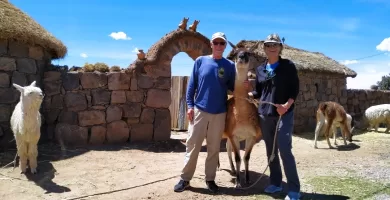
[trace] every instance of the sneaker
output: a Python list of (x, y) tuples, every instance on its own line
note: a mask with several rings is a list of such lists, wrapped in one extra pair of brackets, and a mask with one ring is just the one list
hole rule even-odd
[(282, 187), (279, 187), (274, 185), (270, 185), (266, 188), (265, 188), (264, 192), (267, 193), (271, 194), (282, 191)]
[(216, 185), (215, 181), (206, 181), (207, 187), (211, 192), (215, 193), (219, 191), (219, 187)]
[(299, 192), (288, 192), (287, 197), (286, 195), (285, 200), (299, 200), (300, 196), (301, 196)]
[(176, 192), (180, 192), (184, 191), (188, 186), (189, 188), (189, 181), (180, 180), (174, 187), (174, 191)]

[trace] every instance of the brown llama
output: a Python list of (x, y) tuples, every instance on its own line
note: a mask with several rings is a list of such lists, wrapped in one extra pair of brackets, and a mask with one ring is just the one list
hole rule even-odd
[[(317, 138), (320, 131), (323, 125), (325, 125), (325, 130), (324, 134), (326, 138), (329, 148), (331, 149), (333, 148), (331, 144), (329, 139), (330, 135), (330, 129), (336, 125), (336, 124), (340, 127), (342, 131), (342, 135), (344, 140), (344, 144), (347, 145), (346, 141), (346, 137), (348, 137), (349, 142), (352, 142), (351, 134), (350, 125), (347, 125), (351, 122), (350, 121), (346, 112), (343, 106), (336, 102), (331, 101), (327, 101), (325, 102), (321, 102), (318, 107), (316, 115), (317, 117), (317, 125), (315, 131), (315, 139), (314, 148), (317, 148)], [(337, 133), (332, 133), (335, 134)]]
[[(235, 173), (236, 177), (235, 188), (241, 188), (240, 168), (241, 164), (240, 147), (240, 141), (245, 140), (245, 153), (244, 157), (245, 171), (245, 176), (246, 184), (249, 184), (249, 161), (252, 149), (256, 142), (262, 140), (262, 134), (259, 123), (259, 117), (256, 105), (248, 101), (248, 90), (244, 85), (244, 81), (248, 79), (247, 77), (249, 69), (249, 56), (253, 49), (257, 44), (250, 49), (238, 48), (230, 42), (229, 43), (233, 48), (236, 54), (235, 60), (236, 72), (235, 87), (232, 98), (228, 99), (227, 106), (228, 106), (224, 132), (222, 138), (227, 138), (228, 140), (226, 146), (232, 173)], [(236, 167), (234, 167), (231, 152), (234, 152)]]

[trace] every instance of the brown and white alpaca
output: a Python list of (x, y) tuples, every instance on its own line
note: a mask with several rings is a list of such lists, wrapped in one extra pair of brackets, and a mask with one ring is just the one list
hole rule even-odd
[[(244, 85), (244, 81), (247, 80), (247, 76), (249, 69), (249, 61), (250, 53), (257, 44), (250, 49), (238, 48), (230, 42), (229, 43), (233, 48), (236, 53), (235, 61), (236, 71), (235, 87), (232, 98), (228, 99), (227, 106), (228, 106), (224, 132), (222, 138), (227, 138), (228, 140), (226, 144), (227, 151), (232, 172), (236, 174), (236, 181), (235, 185), (237, 189), (241, 187), (240, 169), (241, 164), (240, 147), (240, 141), (245, 140), (245, 153), (244, 157), (245, 171), (245, 178), (247, 185), (249, 182), (249, 160), (252, 149), (256, 142), (262, 140), (262, 134), (259, 123), (259, 117), (257, 107), (247, 100), (248, 94), (248, 90)], [(233, 150), (236, 163), (236, 169), (234, 166), (231, 153)]]
[[(317, 121), (317, 125), (315, 131), (315, 135), (314, 148), (317, 148), (317, 138), (320, 131), (323, 125), (325, 125), (325, 131), (324, 135), (326, 138), (329, 148), (333, 148), (329, 141), (330, 133), (330, 129), (336, 128), (333, 126), (336, 125), (340, 127), (342, 131), (342, 135), (344, 140), (344, 144), (347, 145), (346, 141), (346, 137), (348, 137), (349, 142), (352, 142), (351, 135), (351, 130), (350, 126), (351, 120), (348, 119), (348, 116), (343, 106), (336, 102), (330, 101), (321, 102), (318, 107), (316, 115)], [(335, 132), (332, 134), (336, 134)]]

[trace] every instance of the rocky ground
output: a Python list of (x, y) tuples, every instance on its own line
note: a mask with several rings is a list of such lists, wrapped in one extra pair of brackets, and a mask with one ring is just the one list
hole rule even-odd
[[(185, 137), (185, 133), (172, 134), (172, 141), (152, 144), (134, 144), (122, 146), (114, 146), (79, 148), (69, 148), (62, 151), (58, 145), (45, 145), (39, 147), (39, 173), (35, 175), (28, 174), (22, 175), (18, 169), (11, 166), (0, 169), (0, 200), (15, 199), (143, 199), (282, 199), (286, 193), (272, 196), (265, 195), (262, 191), (268, 180), (268, 170), (260, 181), (253, 188), (243, 191), (238, 191), (233, 188), (234, 176), (231, 175), (225, 148), (221, 148), (221, 170), (217, 172), (216, 182), (221, 186), (221, 193), (212, 196), (205, 188), (204, 180), (204, 164), (206, 156), (206, 148), (202, 148), (194, 178), (191, 182), (192, 188), (182, 193), (173, 193), (173, 186), (177, 183), (184, 156), (185, 146), (181, 139)], [(390, 199), (390, 134), (372, 132), (355, 136), (353, 143), (345, 147), (341, 139), (337, 140), (340, 145), (338, 149), (328, 149), (326, 141), (322, 140), (318, 143), (319, 149), (313, 149), (313, 134), (293, 138), (293, 151), (296, 157), (300, 177), (302, 184), (303, 199)], [(264, 143), (261, 142), (255, 146), (250, 162), (251, 180), (256, 181), (266, 167), (266, 161)], [(6, 153), (0, 153), (0, 167), (12, 162), (16, 150), (11, 150)]]

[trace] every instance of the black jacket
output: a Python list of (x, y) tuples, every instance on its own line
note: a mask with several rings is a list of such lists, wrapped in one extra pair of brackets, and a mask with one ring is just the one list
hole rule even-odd
[[(285, 104), (289, 98), (296, 100), (299, 93), (299, 79), (298, 75), (297, 70), (294, 63), (290, 60), (279, 57), (279, 64), (274, 71), (274, 76), (268, 77), (266, 67), (268, 60), (267, 60), (261, 65), (256, 68), (256, 87), (255, 91), (252, 91), (254, 98), (263, 101), (271, 102), (277, 104)], [(268, 104), (263, 103), (259, 105), (258, 110), (259, 114), (267, 116), (278, 116), (275, 106)], [(295, 107), (295, 103), (288, 109), (287, 113), (292, 111)]]

